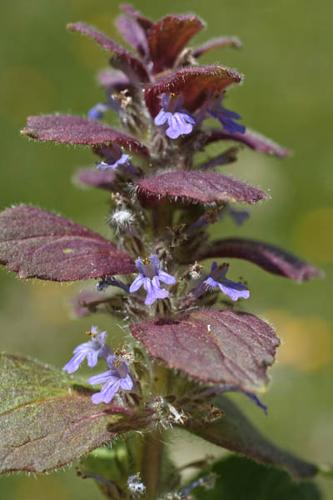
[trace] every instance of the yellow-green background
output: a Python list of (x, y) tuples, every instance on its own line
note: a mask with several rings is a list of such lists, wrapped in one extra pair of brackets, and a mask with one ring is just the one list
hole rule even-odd
[[(301, 286), (265, 273), (249, 264), (233, 263), (234, 276), (241, 274), (248, 280), (253, 293), (248, 308), (275, 323), (283, 342), (277, 362), (271, 373), (273, 380), (265, 400), (269, 406), (269, 416), (265, 417), (245, 400), (240, 403), (265, 431), (283, 445), (314, 461), (332, 462), (333, 429), (332, 424), (333, 400), (332, 396), (333, 318), (331, 274), (333, 254), (333, 209), (331, 203), (333, 188), (332, 117), (333, 85), (331, 21), (333, 13), (331, 0), (204, 0), (174, 0), (157, 2), (138, 0), (136, 6), (155, 19), (169, 12), (195, 11), (208, 22), (208, 29), (198, 39), (225, 34), (238, 35), (245, 43), (242, 51), (217, 51), (206, 57), (206, 62), (220, 62), (237, 68), (246, 74), (245, 85), (230, 92), (229, 106), (242, 114), (244, 123), (265, 133), (294, 150), (294, 156), (282, 162), (250, 152), (242, 152), (240, 163), (227, 169), (271, 192), (272, 200), (252, 210), (252, 217), (245, 227), (234, 231), (280, 244), (307, 258), (326, 270), (326, 279), (314, 281)], [(31, 203), (54, 210), (107, 233), (104, 218), (107, 197), (105, 193), (77, 190), (69, 180), (76, 167), (90, 164), (92, 157), (87, 150), (32, 143), (18, 134), (27, 115), (57, 111), (83, 113), (103, 96), (94, 82), (94, 72), (108, 60), (93, 43), (65, 31), (65, 22), (83, 20), (95, 24), (117, 37), (112, 24), (119, 2), (107, 0), (4, 0), (1, 4), (0, 48), (1, 208), (20, 202)], [(81, 339), (91, 320), (72, 320), (67, 303), (79, 286), (17, 281), (13, 275), (3, 272), (0, 277), (1, 349), (25, 353), (61, 367), (70, 355), (72, 349)], [(23, 476), (0, 479), (0, 498), (7, 500), (99, 499), (100, 495), (92, 482), (76, 479), (73, 470), (38, 478)], [(92, 319), (112, 334), (113, 328), (104, 317)], [(328, 498), (333, 498), (333, 485), (325, 481), (321, 484)], [(221, 225), (214, 232), (231, 235), (231, 224)]]

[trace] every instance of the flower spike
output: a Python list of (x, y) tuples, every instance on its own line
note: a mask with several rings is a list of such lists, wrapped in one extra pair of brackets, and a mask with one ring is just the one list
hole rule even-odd
[[(258, 397), (269, 381), (268, 369), (273, 364), (280, 341), (271, 325), (244, 310), (236, 302), (251, 296), (245, 281), (233, 281), (227, 277), (229, 259), (241, 259), (252, 262), (268, 272), (300, 282), (321, 275), (318, 269), (273, 245), (237, 236), (212, 240), (210, 226), (228, 217), (239, 226), (250, 216), (240, 204), (252, 205), (271, 198), (260, 188), (217, 170), (236, 161), (244, 145), (256, 151), (284, 158), (288, 150), (242, 125), (239, 114), (224, 107), (230, 89), (244, 81), (241, 72), (219, 64), (198, 64), (201, 56), (214, 49), (241, 45), (235, 37), (219, 37), (201, 45), (189, 47), (188, 42), (206, 26), (195, 14), (167, 15), (154, 22), (125, 3), (115, 25), (130, 49), (124, 48), (101, 31), (81, 22), (68, 25), (69, 30), (90, 38), (107, 52), (110, 68), (101, 72), (97, 80), (104, 94), (82, 115), (59, 114), (31, 116), (21, 133), (37, 141), (87, 147), (97, 160), (76, 174), (75, 182), (107, 191), (108, 210), (104, 217), (108, 238), (57, 214), (27, 205), (15, 205), (0, 213), (0, 262), (22, 279), (34, 278), (59, 282), (93, 280), (97, 288), (82, 290), (72, 305), (78, 317), (104, 313), (126, 334), (122, 350), (115, 353), (106, 343), (107, 332), (91, 326), (88, 340), (77, 346), (62, 371), (21, 356), (0, 353), (1, 396), (0, 435), (0, 472), (46, 472), (62, 468), (93, 452), (91, 464), (81, 460), (80, 476), (93, 478), (107, 497), (188, 498), (197, 486), (210, 486), (210, 476), (199, 472), (199, 478), (184, 486), (175, 466), (164, 461), (164, 432), (173, 425), (184, 428), (213, 443), (261, 462), (284, 467), (299, 479), (313, 476), (319, 469), (276, 447), (259, 433), (223, 394), (227, 391), (241, 392), (266, 412), (267, 408)], [(88, 383), (71, 376), (83, 365), (93, 368), (98, 364), (106, 366), (91, 374)], [(208, 271), (200, 262), (206, 259), (216, 260)], [(206, 147), (221, 140), (221, 148), (207, 152)], [(127, 440), (128, 433), (142, 433), (144, 438)], [(118, 474), (109, 474), (116, 458)], [(188, 466), (207, 467), (204, 460)], [(103, 120), (108, 118), (118, 123), (112, 127)], [(118, 437), (126, 442), (112, 447)]]

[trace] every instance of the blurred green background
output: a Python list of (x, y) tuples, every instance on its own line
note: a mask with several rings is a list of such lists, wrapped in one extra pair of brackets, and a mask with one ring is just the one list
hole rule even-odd
[[(272, 371), (272, 383), (264, 400), (269, 406), (269, 417), (265, 416), (247, 401), (237, 398), (258, 425), (282, 445), (312, 460), (332, 464), (333, 434), (332, 418), (333, 320), (331, 272), (333, 256), (333, 210), (332, 127), (333, 77), (331, 26), (333, 7), (332, 1), (273, 0), (170, 0), (164, 3), (139, 0), (134, 5), (155, 19), (169, 12), (195, 11), (207, 21), (208, 29), (197, 37), (197, 41), (222, 34), (238, 35), (244, 43), (244, 49), (215, 52), (206, 57), (205, 62), (218, 62), (235, 67), (246, 74), (245, 85), (230, 92), (227, 106), (242, 113), (244, 123), (266, 134), (294, 150), (294, 156), (282, 162), (247, 151), (242, 152), (240, 162), (227, 170), (270, 191), (273, 200), (252, 210), (252, 217), (244, 227), (236, 230), (225, 223), (213, 229), (220, 234), (243, 234), (280, 244), (310, 260), (326, 271), (326, 279), (314, 281), (301, 286), (265, 273), (249, 264), (233, 262), (233, 275), (241, 274), (248, 280), (253, 294), (248, 308), (269, 320), (276, 326), (283, 341), (276, 364)], [(112, 23), (118, 9), (118, 2), (106, 0), (4, 0), (1, 5), (0, 54), (0, 115), (2, 166), (0, 174), (1, 192), (0, 209), (18, 202), (31, 203), (66, 215), (107, 234), (104, 218), (107, 197), (104, 193), (77, 190), (69, 180), (77, 167), (91, 164), (93, 158), (88, 150), (33, 143), (18, 135), (27, 115), (57, 111), (82, 114), (103, 96), (95, 83), (94, 73), (106, 64), (107, 58), (93, 43), (65, 31), (65, 23), (82, 20), (95, 24), (118, 39)], [(72, 320), (68, 304), (71, 298), (83, 285), (61, 285), (20, 281), (3, 271), (0, 276), (2, 350), (24, 353), (61, 367), (90, 324), (90, 319)], [(100, 499), (101, 495), (88, 479), (83, 485), (72, 470), (43, 477), (14, 476), (0, 479), (0, 498), (5, 500)], [(333, 485), (323, 480), (321, 485), (327, 499), (333, 498)], [(209, 450), (193, 438), (186, 441), (202, 454)], [(91, 320), (111, 330), (106, 317), (99, 317)]]

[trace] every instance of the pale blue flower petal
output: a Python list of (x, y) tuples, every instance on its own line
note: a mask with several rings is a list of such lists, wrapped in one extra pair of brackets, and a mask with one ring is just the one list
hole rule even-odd
[(247, 299), (251, 296), (249, 291), (243, 284), (229, 280), (225, 279), (220, 283), (218, 285), (221, 291), (225, 294), (231, 298), (231, 300), (236, 301), (241, 298)]
[(163, 125), (168, 121), (170, 113), (167, 112), (162, 109), (161, 109), (157, 116), (155, 117), (154, 121), (155, 125), (159, 126)]
[(143, 286), (144, 286), (145, 280), (148, 278), (146, 278), (140, 274), (139, 274), (132, 283), (129, 289), (129, 293), (133, 293), (137, 291)]
[[(132, 389), (134, 384), (132, 379), (128, 372), (128, 364), (121, 358), (112, 357), (110, 356), (107, 361), (110, 367), (109, 370), (101, 374), (94, 376), (89, 379), (89, 383), (93, 385), (102, 385), (102, 390), (94, 394), (91, 399), (94, 404), (98, 404), (103, 402), (107, 404), (111, 402), (114, 397), (119, 390), (123, 390), (128, 391)], [(116, 363), (116, 358), (118, 362)]]
[(159, 281), (169, 285), (174, 285), (176, 282), (176, 278), (169, 274), (164, 271), (159, 271), (158, 276)]
[(103, 387), (101, 391), (92, 395), (91, 399), (94, 404), (99, 404), (103, 402), (106, 404), (110, 403), (118, 391), (120, 387), (120, 383), (119, 379), (114, 378), (116, 379), (110, 381), (109, 383), (104, 386)]
[(130, 391), (131, 390), (132, 390), (134, 383), (133, 385), (133, 381), (130, 375), (128, 374), (125, 378), (121, 379), (120, 383), (120, 387), (124, 390)]
[(101, 385), (107, 383), (110, 379), (110, 370), (108, 370), (100, 374), (96, 375), (93, 376), (88, 379), (89, 384), (94, 385)]
[(81, 364), (84, 360), (86, 356), (87, 355), (83, 352), (77, 352), (71, 359), (63, 368), (64, 371), (70, 374), (76, 372), (79, 368)]
[(91, 351), (87, 353), (87, 363), (90, 368), (93, 368), (97, 364), (99, 356), (99, 351), (97, 350), (93, 351)]

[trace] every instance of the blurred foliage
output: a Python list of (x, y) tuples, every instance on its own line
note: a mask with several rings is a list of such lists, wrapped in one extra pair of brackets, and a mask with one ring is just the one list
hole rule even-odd
[[(333, 267), (333, 209), (331, 205), (333, 186), (331, 135), (333, 86), (328, 84), (333, 74), (331, 47), (331, 24), (333, 5), (331, 1), (273, 0), (205, 0), (170, 0), (164, 3), (139, 0), (134, 4), (149, 16), (157, 18), (168, 12), (195, 11), (207, 21), (208, 29), (198, 40), (222, 34), (238, 35), (244, 42), (244, 49), (215, 52), (206, 57), (206, 62), (219, 62), (236, 67), (246, 75), (245, 85), (230, 92), (228, 105), (242, 114), (244, 123), (265, 133), (295, 151), (294, 156), (282, 162), (246, 151), (241, 152), (241, 161), (225, 170), (271, 191), (272, 201), (252, 209), (252, 218), (243, 228), (235, 228), (226, 221), (212, 228), (215, 234), (243, 234), (280, 244), (311, 260), (325, 270), (327, 277), (301, 286), (264, 273), (250, 264), (233, 262), (232, 277), (245, 276), (252, 291), (251, 308), (276, 325), (283, 340), (278, 362), (272, 371), (273, 382), (265, 400), (269, 407), (268, 419), (239, 396), (235, 397), (261, 428), (281, 444), (314, 461), (330, 461), (333, 442), (331, 380), (333, 373), (333, 309), (330, 303), (333, 289), (330, 278)], [(95, 24), (118, 38), (112, 23), (118, 9), (118, 3), (107, 0), (11, 0), (1, 4), (0, 56), (0, 121), (2, 144), (1, 193), (0, 208), (19, 202), (31, 203), (56, 211), (108, 234), (104, 220), (107, 198), (106, 194), (76, 190), (69, 180), (76, 168), (94, 161), (89, 151), (31, 143), (18, 135), (27, 115), (57, 111), (83, 113), (103, 96), (94, 81), (94, 73), (106, 64), (107, 57), (92, 43), (65, 31), (65, 24), (70, 21), (82, 20)], [(2, 349), (31, 355), (61, 367), (90, 324), (91, 319), (71, 320), (68, 304), (71, 298), (83, 285), (59, 285), (33, 282), (23, 283), (3, 271), (0, 276)], [(101, 498), (97, 489), (88, 479), (83, 486), (72, 471), (39, 478), (22, 476), (0, 479), (1, 498), (20, 500), (85, 499)], [(109, 326), (106, 317), (91, 320), (112, 331), (116, 343), (121, 341), (121, 330), (117, 325)], [(326, 481), (321, 487), (333, 497), (333, 485)], [(200, 447), (193, 438), (193, 450)]]
[(196, 497), (200, 500), (282, 500), (321, 500), (321, 495), (318, 489), (314, 483), (310, 481), (304, 481), (296, 482), (284, 471), (260, 465), (254, 462), (244, 458), (234, 456), (222, 460), (214, 465), (211, 471), (216, 477), (214, 488), (201, 488), (195, 491)]

